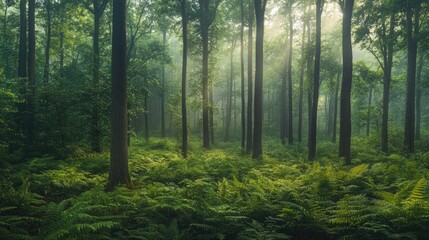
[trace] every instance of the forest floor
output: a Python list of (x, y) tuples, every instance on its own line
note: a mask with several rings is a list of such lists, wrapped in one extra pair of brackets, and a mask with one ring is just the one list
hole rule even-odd
[(337, 145), (329, 142), (321, 142), (318, 147), (318, 159), (314, 162), (306, 162), (306, 145), (281, 146), (276, 139), (265, 139), (263, 161), (256, 161), (244, 155), (235, 143), (220, 143), (211, 150), (202, 150), (196, 142), (191, 143), (189, 158), (184, 160), (180, 153), (180, 143), (173, 139), (153, 139), (148, 142), (134, 139), (129, 152), (129, 167), (134, 187), (130, 189), (120, 187), (109, 193), (104, 192), (109, 166), (109, 153), (95, 154), (78, 153), (61, 161), (48, 156), (18, 164), (2, 163), (0, 184), (0, 239), (163, 239), (167, 240), (176, 239), (429, 239), (429, 153), (419, 153), (406, 157), (399, 153), (387, 156), (380, 153), (369, 138), (354, 138), (352, 146), (353, 158), (351, 166), (344, 166), (344, 161), (337, 157)]

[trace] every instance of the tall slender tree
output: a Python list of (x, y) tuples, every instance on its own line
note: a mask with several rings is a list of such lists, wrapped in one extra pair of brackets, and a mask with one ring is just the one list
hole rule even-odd
[(20, 20), (19, 41), (19, 48), (18, 69), (18, 77), (22, 78), (26, 78), (27, 76), (27, 24), (26, 5), (27, 1), (25, 0), (20, 0)]
[(306, 18), (305, 20), (307, 13), (307, 6), (304, 6), (303, 22), (302, 26), (303, 26), (302, 32), (301, 49), (300, 71), (299, 80), (299, 93), (298, 114), (298, 122), (297, 137), (298, 142), (302, 142), (302, 133), (303, 111), (303, 97), (304, 85), (305, 63), (306, 59), (305, 52), (305, 42), (307, 23)]
[(100, 120), (101, 120), (101, 113), (99, 101), (100, 96), (99, 92), (100, 72), (100, 49), (99, 44), (100, 28), (101, 18), (103, 15), (109, 0), (81, 0), (87, 9), (93, 16), (94, 27), (93, 32), (93, 44), (92, 67), (92, 90), (96, 92), (90, 96), (92, 96), (91, 122), (90, 127), (90, 139), (93, 152), (101, 152), (101, 140), (102, 132)]
[[(161, 108), (160, 107), (161, 115), (161, 136), (164, 137), (165, 137), (165, 91), (166, 90), (165, 87), (166, 87), (165, 83), (166, 79), (165, 78), (165, 74), (166, 70), (165, 63), (163, 63), (161, 73), (161, 102), (160, 100)], [(162, 26), (161, 28), (162, 34), (162, 39), (163, 47), (165, 50), (167, 46), (166, 43), (167, 28), (166, 26)]]
[(247, 131), (246, 152), (248, 154), (252, 151), (253, 143), (253, 130), (252, 132), (253, 124), (253, 28), (254, 16), (255, 14), (253, 0), (249, 0), (248, 21), (248, 48), (247, 55), (248, 53), (247, 60), (248, 60), (247, 65), (247, 97), (248, 95), (247, 102), (248, 100), (247, 107)]
[(316, 3), (316, 43), (314, 64), (313, 89), (313, 93), (311, 110), (309, 130), (308, 145), (308, 160), (314, 160), (316, 156), (316, 145), (317, 123), (318, 101), (319, 97), (320, 75), (320, 67), (321, 45), (321, 17), (323, 9), (324, 4), (324, 0), (317, 0)]
[(416, 77), (416, 134), (416, 140), (420, 140), (421, 136), (421, 108), (422, 88), (422, 72), (424, 64), (424, 54), (425, 53), (421, 52), (418, 57), (418, 63)]
[(52, 12), (52, 5), (51, 0), (45, 0), (44, 5), (45, 5), (46, 15), (46, 36), (45, 55), (45, 60), (44, 71), (43, 76), (45, 83), (49, 82), (49, 78), (50, 70), (49, 65), (50, 67), (50, 55), (52, 26), (52, 22), (51, 18)]
[(241, 18), (240, 39), (240, 64), (241, 86), (241, 131), (241, 146), (243, 150), (245, 149), (246, 135), (246, 113), (245, 92), (245, 82), (244, 61), (244, 31), (245, 23), (244, 4), (244, 0), (240, 0), (240, 12)]
[(264, 53), (263, 49), (264, 37), (264, 22), (266, 5), (268, 0), (254, 0), (256, 21), (256, 46), (255, 85), (255, 91), (254, 118), (254, 128), (253, 151), (253, 159), (262, 159), (262, 135), (263, 105), (263, 69)]
[(354, 0), (338, 0), (343, 13), (342, 26), (342, 41), (343, 63), (343, 70), (341, 90), (341, 95), (340, 102), (341, 100), (340, 113), (340, 131), (339, 154), (340, 157), (344, 157), (346, 165), (352, 164), (351, 163), (350, 147), (351, 141), (351, 93), (352, 82), (353, 60), (352, 48), (351, 35), (351, 21), (353, 13)]
[(27, 155), (31, 155), (32, 147), (34, 142), (35, 130), (34, 102), (36, 78), (35, 59), (36, 36), (35, 35), (35, 0), (29, 0), (28, 9), (28, 64), (28, 69), (27, 67), (28, 75), (28, 92), (26, 102), (26, 131), (26, 151)]
[(187, 75), (187, 66), (188, 44), (188, 35), (187, 28), (188, 24), (187, 9), (187, 0), (179, 0), (180, 6), (182, 30), (182, 40), (183, 44), (182, 61), (182, 76), (181, 91), (182, 97), (181, 95), (182, 118), (182, 154), (184, 158), (187, 158), (188, 146), (188, 137), (187, 108), (186, 104), (187, 95), (186, 91)]
[(406, 37), (407, 41), (407, 75), (406, 94), (405, 117), (404, 145), (404, 150), (409, 153), (414, 153), (415, 123), (415, 101), (416, 73), (417, 51), (418, 37), (420, 25), (420, 13), (421, 1), (417, 0), (415, 1), (406, 1), (406, 25), (407, 33)]
[(112, 126), (111, 137), (110, 166), (108, 182), (105, 190), (112, 191), (118, 184), (123, 184), (129, 187), (132, 185), (128, 168), (128, 155), (127, 132), (128, 128), (127, 103), (127, 93), (126, 54), (127, 50), (126, 37), (126, 1), (113, 1), (113, 19), (112, 54), (112, 111), (111, 128)]
[(209, 63), (209, 31), (215, 19), (216, 13), (221, 0), (198, 0), (197, 12), (199, 23), (199, 33), (201, 37), (203, 51), (202, 64), (203, 71), (202, 72), (202, 86), (203, 108), (203, 148), (210, 148), (209, 123)]
[(293, 144), (293, 104), (292, 100), (293, 98), (292, 93), (293, 95), (292, 74), (292, 64), (293, 42), (293, 31), (294, 33), (293, 24), (294, 24), (293, 13), (292, 8), (293, 10), (293, 0), (289, 0), (289, 12), (288, 16), (289, 24), (289, 37), (288, 56), (287, 67), (288, 89), (288, 127), (288, 144)]

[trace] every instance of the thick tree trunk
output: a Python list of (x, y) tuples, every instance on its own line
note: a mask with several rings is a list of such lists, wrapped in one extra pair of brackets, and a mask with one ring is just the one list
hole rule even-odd
[(241, 70), (240, 68), (241, 80), (241, 147), (244, 151), (245, 148), (246, 136), (246, 114), (245, 91), (245, 87), (244, 56), (244, 27), (245, 23), (244, 8), (244, 0), (240, 0), (241, 25), (240, 34), (240, 64)]
[(46, 43), (45, 50), (45, 58), (44, 73), (43, 75), (45, 83), (48, 83), (49, 81), (49, 76), (50, 71), (49, 69), (50, 61), (50, 57), (51, 37), (51, 2), (50, 0), (46, 0), (45, 3), (47, 17), (46, 21), (47, 21)]
[(411, 2), (407, 1), (407, 11), (406, 15), (407, 29), (407, 76), (406, 95), (405, 118), (404, 145), (404, 150), (409, 153), (414, 153), (415, 122), (415, 91), (416, 69), (417, 47), (417, 40), (416, 36), (418, 35), (419, 28), (420, 8), (419, 4), (413, 8), (411, 5)]
[(253, 154), (253, 159), (262, 159), (262, 139), (263, 101), (263, 64), (264, 58), (263, 54), (264, 32), (264, 23), (265, 7), (268, 0), (254, 0), (255, 5), (256, 25), (256, 58), (255, 81), (255, 85), (254, 124)]
[(345, 164), (350, 166), (351, 162), (350, 148), (351, 140), (351, 103), (350, 99), (351, 95), (352, 78), (353, 62), (352, 48), (351, 37), (351, 21), (353, 10), (354, 0), (344, 0), (343, 12), (342, 37), (343, 61), (343, 77), (341, 89), (340, 123), (340, 135), (339, 152), (339, 156), (345, 158)]
[(308, 142), (308, 160), (313, 161), (316, 156), (316, 145), (317, 123), (318, 100), (319, 96), (320, 72), (320, 66), (321, 44), (321, 16), (323, 9), (323, 0), (317, 0), (316, 3), (316, 43), (314, 65), (314, 71), (313, 93), (311, 111)]
[[(160, 112), (161, 110), (161, 137), (165, 137), (165, 65), (164, 63), (162, 67), (161, 78), (161, 102), (160, 100), (161, 107)], [(166, 29), (163, 29), (162, 34), (163, 41), (163, 45), (164, 51), (166, 48)]]
[(247, 121), (248, 119), (247, 128), (247, 138), (246, 153), (249, 154), (251, 153), (253, 146), (253, 33), (254, 11), (254, 5), (252, 0), (249, 0), (249, 11), (248, 22), (249, 26), (248, 33), (248, 47), (247, 78), (248, 82), (247, 87), (247, 97), (248, 95), (247, 102), (248, 100), (247, 107)]
[(182, 89), (181, 87), (182, 95), (182, 99), (181, 97), (182, 102), (181, 107), (182, 105), (182, 154), (184, 158), (187, 158), (188, 143), (187, 112), (186, 100), (187, 98), (186, 90), (187, 74), (187, 60), (188, 48), (187, 25), (187, 21), (186, 0), (180, 0), (181, 5), (182, 27), (182, 39), (183, 43), (182, 64)]
[(109, 191), (113, 190), (118, 184), (123, 184), (130, 188), (132, 184), (129, 174), (128, 167), (127, 123), (127, 87), (126, 64), (126, 1), (113, 1), (113, 27), (112, 50), (112, 123), (111, 140), (110, 163), (109, 177), (106, 189)]

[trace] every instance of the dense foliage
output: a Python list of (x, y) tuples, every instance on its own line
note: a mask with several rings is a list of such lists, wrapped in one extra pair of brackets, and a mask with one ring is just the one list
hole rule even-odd
[(355, 165), (343, 167), (343, 162), (331, 153), (337, 146), (327, 142), (321, 144), (319, 151), (322, 156), (314, 163), (304, 162), (305, 154), (300, 145), (286, 148), (270, 139), (266, 139), (267, 151), (264, 162), (253, 161), (249, 156), (242, 157), (240, 149), (225, 145), (213, 150), (200, 151), (198, 145), (192, 142), (190, 158), (186, 160), (180, 155), (179, 146), (172, 140), (153, 139), (149, 142), (138, 141), (130, 148), (130, 167), (135, 189), (120, 188), (108, 193), (104, 192), (108, 169), (108, 154), (78, 154), (63, 160), (56, 160), (50, 157), (35, 158), (25, 163), (8, 165), (8, 170), (1, 171), (1, 200), (0, 235), (5, 239), (231, 239), (424, 239), (428, 236), (429, 212), (429, 153), (417, 154), (410, 158), (395, 154), (384, 156), (371, 146), (371, 142), (362, 138), (354, 138)]

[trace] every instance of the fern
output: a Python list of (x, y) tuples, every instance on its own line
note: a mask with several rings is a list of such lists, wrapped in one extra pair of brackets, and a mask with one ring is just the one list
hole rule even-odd
[(43, 219), (47, 225), (45, 229), (45, 239), (52, 240), (73, 238), (82, 239), (89, 236), (101, 236), (105, 234), (105, 230), (111, 229), (117, 225), (117, 222), (109, 220), (109, 217), (95, 215), (92, 213), (106, 207), (99, 205), (91, 205), (85, 202), (79, 202), (73, 205), (71, 200), (66, 200), (59, 203), (60, 204), (52, 203), (48, 204), (45, 215)]

